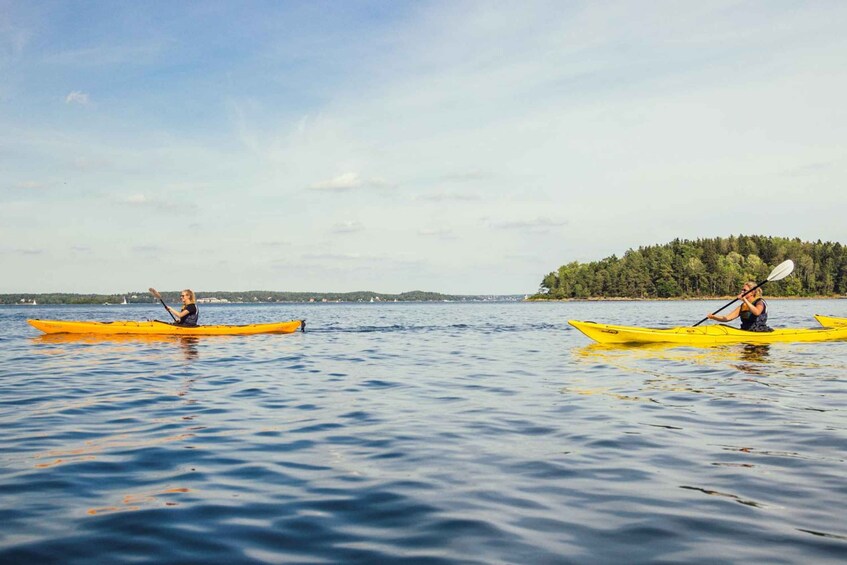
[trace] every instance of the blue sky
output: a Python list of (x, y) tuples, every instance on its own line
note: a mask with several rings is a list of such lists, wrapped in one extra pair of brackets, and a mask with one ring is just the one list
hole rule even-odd
[(761, 234), (847, 242), (843, 197), (847, 168), (847, 34), (843, 33), (847, 4), (840, 2), (177, 2), (0, 2), (0, 292), (119, 292), (150, 287), (208, 290), (401, 291), (419, 289), (455, 293), (527, 293), (535, 291), (544, 274), (566, 262), (595, 260), (634, 247), (684, 238)]

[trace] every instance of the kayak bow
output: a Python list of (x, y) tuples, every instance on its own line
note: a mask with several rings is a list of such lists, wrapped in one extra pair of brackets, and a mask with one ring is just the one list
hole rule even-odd
[(724, 325), (716, 325), (659, 329), (603, 324), (593, 322), (572, 320), (567, 322), (590, 338), (600, 343), (673, 343), (683, 345), (706, 345), (740, 343), (761, 344), (784, 342), (814, 342), (840, 340), (847, 340), (847, 319), (843, 327), (835, 327), (815, 329), (776, 329), (770, 332), (751, 332)]
[(843, 327), (847, 326), (847, 318), (840, 317), (836, 317), (821, 315), (815, 315), (816, 320), (824, 327), (829, 328), (834, 328)]
[(283, 322), (241, 325), (179, 326), (157, 320), (149, 321), (125, 321), (103, 322), (48, 320), (28, 319), (28, 323), (34, 327), (48, 334), (59, 333), (110, 335), (249, 335), (267, 333), (292, 333), (305, 327), (305, 320), (294, 320)]

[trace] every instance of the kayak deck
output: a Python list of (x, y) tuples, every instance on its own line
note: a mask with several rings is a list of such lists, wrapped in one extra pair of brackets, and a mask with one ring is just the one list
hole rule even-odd
[(106, 335), (250, 335), (268, 333), (293, 333), (299, 329), (304, 330), (305, 326), (305, 320), (295, 320), (271, 323), (238, 325), (179, 326), (158, 320), (146, 321), (120, 321), (106, 322), (47, 320), (29, 319), (27, 323), (47, 334), (62, 333)]
[(816, 314), (815, 318), (823, 327), (832, 328), (844, 327), (847, 326), (847, 318), (841, 317), (837, 317), (821, 315)]
[(737, 343), (762, 344), (785, 342), (815, 342), (841, 340), (847, 340), (847, 325), (835, 328), (803, 329), (776, 329), (771, 332), (751, 332), (724, 325), (714, 325), (691, 327), (679, 327), (660, 329), (604, 324), (587, 321), (570, 320), (568, 323), (590, 338), (600, 343), (673, 343), (683, 345), (707, 345)]

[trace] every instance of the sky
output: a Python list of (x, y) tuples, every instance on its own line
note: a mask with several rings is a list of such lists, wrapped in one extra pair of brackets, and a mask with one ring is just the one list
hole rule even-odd
[(536, 292), (544, 275), (571, 261), (593, 261), (634, 248), (683, 239), (749, 234), (847, 242), (844, 195), (847, 176), (847, 3), (838, 1), (581, 2), (417, 1), (289, 2), (285, 1), (83, 2), (0, 0), (0, 293), (35, 292), (117, 293), (154, 287), (161, 289), (397, 292), (420, 290), (459, 294), (520, 294)]

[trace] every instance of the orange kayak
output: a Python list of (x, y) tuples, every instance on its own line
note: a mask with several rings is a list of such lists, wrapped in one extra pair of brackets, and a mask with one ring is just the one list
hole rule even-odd
[(48, 334), (61, 333), (109, 335), (185, 335), (189, 336), (212, 335), (248, 335), (270, 333), (292, 333), (296, 331), (305, 329), (305, 320), (294, 320), (282, 322), (240, 325), (180, 326), (156, 320), (150, 321), (122, 321), (104, 322), (49, 320), (28, 319), (28, 323), (34, 327)]

